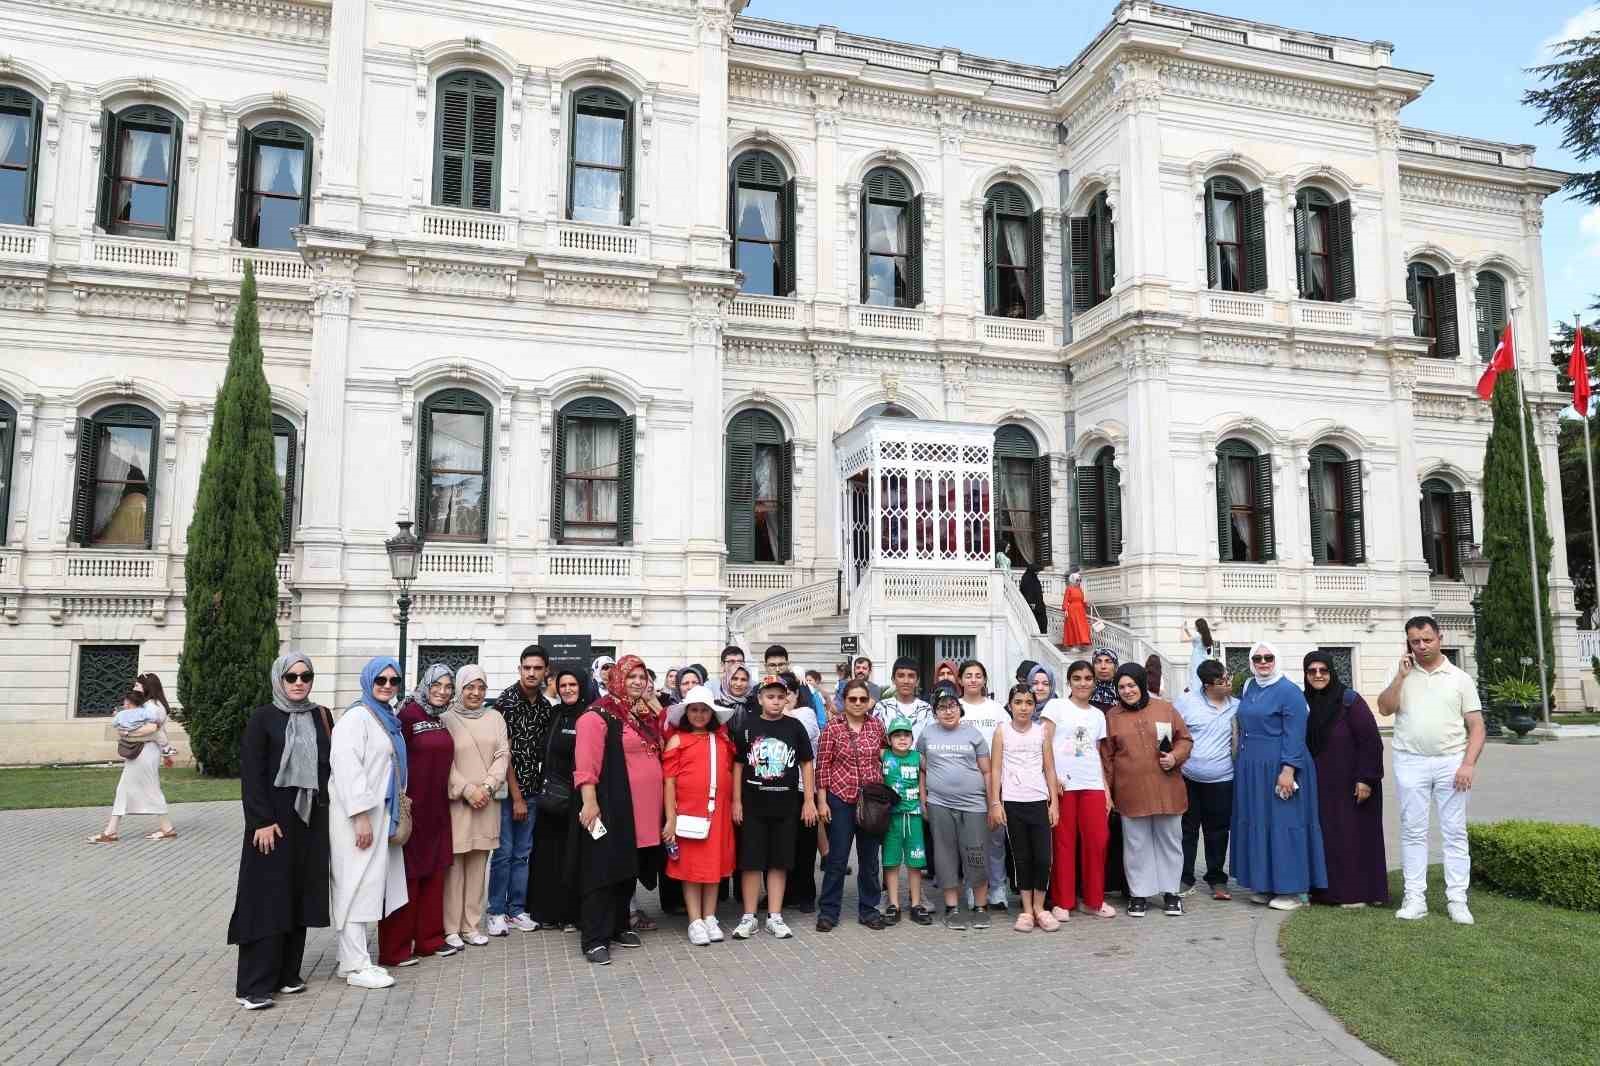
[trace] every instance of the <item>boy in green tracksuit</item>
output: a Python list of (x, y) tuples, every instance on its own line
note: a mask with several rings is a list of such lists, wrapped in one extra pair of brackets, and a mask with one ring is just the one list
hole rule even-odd
[(921, 754), (912, 750), (913, 724), (905, 717), (897, 717), (890, 723), (888, 735), (889, 747), (882, 755), (883, 782), (897, 793), (899, 801), (894, 808), (885, 838), (883, 854), (886, 906), (884, 912), (886, 922), (893, 924), (899, 921), (898, 892), (900, 866), (905, 865), (909, 871), (909, 892), (912, 920), (920, 925), (932, 925), (932, 915), (922, 903), (921, 871), (927, 867), (922, 812), (926, 803), (926, 789)]

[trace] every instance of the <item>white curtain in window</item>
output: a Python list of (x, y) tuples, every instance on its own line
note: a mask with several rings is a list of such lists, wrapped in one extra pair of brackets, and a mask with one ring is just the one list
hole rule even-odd
[(580, 419), (570, 423), (566, 445), (567, 480), (564, 504), (564, 518), (570, 522), (616, 523), (617, 519), (618, 477), (620, 453), (620, 422), (610, 419)]
[[(125, 132), (127, 153), (123, 163), (123, 176), (155, 180), (166, 180), (170, 174), (167, 154), (169, 138), (167, 134), (141, 130), (129, 130)], [(152, 154), (155, 167), (146, 169), (152, 162)]]
[(1004, 255), (1001, 261), (1016, 266), (1029, 266), (1027, 244), (1027, 227), (1020, 222), (1007, 221), (1001, 228), (1005, 242)]
[(757, 535), (765, 542), (767, 554), (757, 552), (757, 558), (775, 560), (782, 559), (779, 534), (779, 493), (778, 450), (770, 445), (756, 448), (753, 468), (754, 494), (757, 514), (756, 529)]
[[(21, 116), (7, 115), (0, 115), (0, 161), (13, 162), (12, 148), (25, 138), (25, 121)], [(23, 155), (19, 152), (15, 161), (24, 162)]]
[(1030, 476), (1025, 463), (1007, 460), (998, 483), (998, 509), (1024, 564), (1030, 564), (1034, 561), (1035, 549), (1031, 505)]
[(741, 189), (739, 193), (740, 213), (739, 235), (749, 237), (759, 236), (768, 239), (776, 239), (779, 235), (778, 212), (778, 196), (774, 193), (759, 190)]
[(133, 427), (97, 427), (99, 446), (91, 541), (95, 543), (142, 543), (144, 536), (144, 512), (148, 505), (149, 431)]
[(302, 195), (303, 170), (303, 156), (298, 150), (267, 145), (258, 149), (258, 171), (256, 179), (256, 188), (261, 191), (297, 196)]

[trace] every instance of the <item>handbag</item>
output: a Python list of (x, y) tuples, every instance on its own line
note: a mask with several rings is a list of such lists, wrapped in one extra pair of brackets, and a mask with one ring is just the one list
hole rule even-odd
[[(409, 781), (402, 780), (396, 782), (397, 800), (397, 815), (390, 827), (388, 842), (391, 846), (403, 846), (410, 840), (413, 830), (412, 801), (406, 791)], [(368, 707), (370, 713), (383, 724), (377, 712)]]
[(709, 837), (711, 829), (711, 816), (715, 809), (715, 802), (717, 779), (716, 734), (711, 732), (708, 737), (709, 742), (708, 746), (710, 763), (708, 808), (706, 816), (697, 816), (678, 814), (675, 819), (674, 830), (677, 837), (693, 840), (703, 840)]
[[(884, 836), (888, 830), (893, 809), (899, 800), (898, 794), (891, 788), (881, 782), (863, 782), (860, 786), (855, 813), (856, 830), (870, 836)], [(859, 779), (859, 751), (853, 740), (849, 740)]]
[(139, 741), (123, 739), (119, 739), (117, 744), (118, 756), (125, 760), (130, 760), (138, 758), (144, 748), (144, 741)]
[(543, 765), (545, 771), (541, 789), (536, 798), (536, 806), (540, 812), (555, 815), (565, 815), (571, 812), (573, 798), (573, 788), (569, 779), (563, 780), (552, 776), (549, 771), (554, 739), (561, 727), (559, 716), (553, 716), (548, 737)]

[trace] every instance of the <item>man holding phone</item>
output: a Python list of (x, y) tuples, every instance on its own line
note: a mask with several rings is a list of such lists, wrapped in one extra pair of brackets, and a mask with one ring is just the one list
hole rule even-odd
[(1430, 803), (1437, 808), (1443, 847), (1448, 913), (1457, 924), (1471, 925), (1474, 921), (1467, 904), (1470, 863), (1466, 825), (1467, 801), (1486, 734), (1480, 699), (1471, 677), (1448, 660), (1441, 652), (1441, 633), (1436, 619), (1419, 615), (1405, 622), (1407, 653), (1401, 658), (1396, 676), (1378, 698), (1380, 712), (1395, 716), (1393, 739), (1393, 766), (1400, 802), (1404, 898), (1396, 917), (1413, 921), (1426, 917), (1426, 870)]

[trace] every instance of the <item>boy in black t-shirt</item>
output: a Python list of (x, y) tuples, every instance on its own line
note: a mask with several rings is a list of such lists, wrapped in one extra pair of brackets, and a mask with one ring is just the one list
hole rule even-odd
[(784, 714), (789, 690), (778, 676), (766, 676), (760, 686), (761, 717), (748, 719), (734, 739), (736, 750), (731, 818), (740, 827), (738, 865), (741, 872), (744, 913), (732, 935), (737, 939), (748, 939), (758, 928), (755, 911), (764, 873), (769, 909), (766, 930), (779, 939), (793, 936), (781, 915), (784, 893), (801, 823), (810, 828), (818, 821), (814, 804), (814, 754), (808, 735), (801, 722)]

